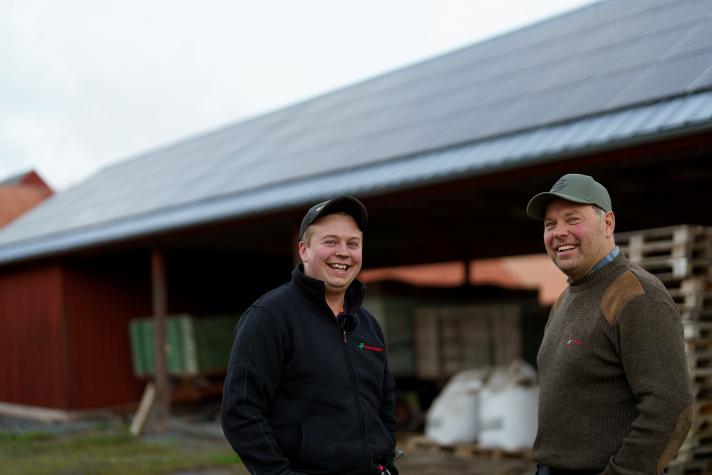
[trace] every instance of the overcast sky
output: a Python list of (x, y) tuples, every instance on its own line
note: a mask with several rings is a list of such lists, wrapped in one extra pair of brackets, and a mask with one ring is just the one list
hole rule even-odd
[(55, 189), (64, 189), (108, 165), (189, 136), (296, 102), (523, 26), (594, 2), (591, 0), (179, 0), (0, 0), (0, 178), (29, 169), (36, 169)]

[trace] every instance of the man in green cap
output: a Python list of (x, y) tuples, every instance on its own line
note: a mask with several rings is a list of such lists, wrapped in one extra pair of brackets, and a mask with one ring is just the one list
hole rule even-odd
[(568, 174), (560, 178), (549, 191), (535, 195), (526, 207), (528, 216), (544, 221), (544, 245), (554, 264), (567, 275), (569, 285), (552, 307), (537, 359), (540, 385), (538, 433), (533, 447), (539, 475), (582, 474), (661, 474), (682, 444), (691, 426), (692, 408), (682, 328), (678, 309), (659, 280), (624, 257), (614, 242), (615, 217), (607, 189), (588, 175)]

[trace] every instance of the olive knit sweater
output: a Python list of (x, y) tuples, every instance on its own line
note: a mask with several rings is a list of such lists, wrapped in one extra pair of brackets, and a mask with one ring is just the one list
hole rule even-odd
[(661, 472), (682, 444), (690, 427), (692, 410), (682, 328), (678, 309), (659, 280), (620, 255), (609, 264), (570, 284), (552, 308), (538, 356), (540, 391), (538, 434), (534, 445), (534, 458), (542, 465), (566, 470), (599, 471), (608, 474), (656, 474)]

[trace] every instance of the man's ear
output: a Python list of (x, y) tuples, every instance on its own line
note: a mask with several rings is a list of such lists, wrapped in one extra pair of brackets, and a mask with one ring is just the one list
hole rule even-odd
[(298, 251), (300, 259), (303, 263), (305, 261), (307, 257), (307, 252), (306, 254), (307, 248), (306, 243), (303, 241), (299, 241), (298, 246)]
[(604, 215), (606, 230), (606, 238), (611, 237), (614, 235), (615, 227), (615, 216), (613, 211), (609, 211), (611, 212), (607, 212), (605, 216)]

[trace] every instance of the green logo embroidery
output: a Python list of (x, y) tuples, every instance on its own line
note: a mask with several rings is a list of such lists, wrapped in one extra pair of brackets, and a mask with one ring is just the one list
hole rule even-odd
[(356, 347), (360, 350), (368, 350), (381, 353), (384, 351), (382, 347), (373, 346), (365, 343), (366, 342), (360, 342)]

